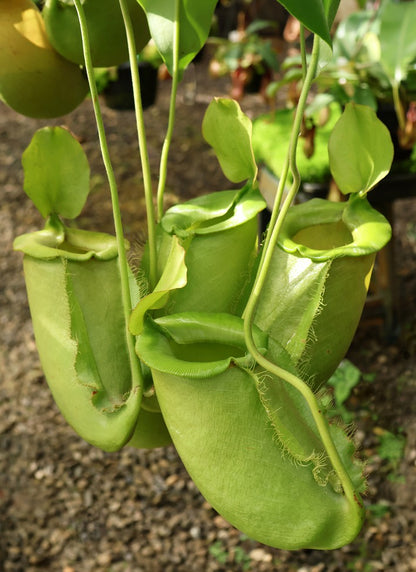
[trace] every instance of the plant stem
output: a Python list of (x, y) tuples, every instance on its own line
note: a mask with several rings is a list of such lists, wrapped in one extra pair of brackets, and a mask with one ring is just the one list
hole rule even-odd
[(306, 50), (305, 35), (305, 29), (303, 24), (301, 24), (300, 29), (300, 51), (301, 53), (302, 71), (303, 72), (302, 79), (304, 83), (306, 78), (307, 64)]
[(141, 92), (140, 78), (138, 68), (137, 53), (133, 28), (126, 0), (119, 0), (120, 7), (122, 12), (128, 45), (129, 60), (131, 72), (135, 112), (136, 124), (142, 169), (146, 210), (148, 234), (149, 260), (149, 278), (151, 291), (157, 283), (157, 254), (155, 212), (153, 197), (152, 181), (145, 129)]
[(289, 383), (299, 391), (307, 403), (309, 407), (316, 425), (320, 437), (330, 461), (341, 483), (345, 495), (351, 506), (356, 513), (358, 518), (362, 520), (360, 515), (362, 506), (359, 497), (354, 491), (354, 487), (331, 437), (328, 424), (323, 413), (318, 404), (312, 390), (301, 379), (272, 363), (258, 352), (253, 340), (250, 327), (247, 337), (247, 348), (260, 366), (265, 368), (271, 373)]
[[(329, 459), (341, 482), (345, 494), (352, 507), (359, 515), (360, 507), (351, 481), (331, 437), (327, 423), (323, 414), (311, 389), (302, 380), (271, 362), (259, 352), (254, 342), (252, 331), (252, 325), (255, 311), (260, 294), (266, 278), (271, 259), (282, 224), (288, 209), (298, 190), (300, 183), (300, 178), (296, 163), (296, 156), (297, 142), (303, 115), (311, 85), (316, 73), (319, 57), (319, 39), (315, 35), (310, 64), (305, 77), (296, 111), (290, 139), (288, 158), (289, 166), (293, 176), (293, 182), (290, 190), (279, 213), (274, 211), (276, 222), (270, 225), (261, 263), (250, 297), (244, 312), (244, 329), (246, 345), (248, 350), (259, 365), (296, 388), (302, 395), (308, 404)], [(288, 165), (285, 165), (284, 171), (287, 176)]]
[(122, 225), (117, 186), (108, 148), (102, 116), (98, 98), (98, 92), (95, 80), (92, 62), (87, 24), (81, 0), (74, 0), (80, 25), (83, 47), (85, 64), (95, 116), (98, 133), (101, 152), (109, 184), (112, 203), (113, 216), (118, 250), (118, 255), (121, 285), (122, 302), (124, 314), (126, 335), (132, 378), (132, 391), (137, 391), (137, 399), (141, 401), (143, 386), (143, 380), (139, 361), (136, 355), (134, 337), (130, 334), (128, 326), (131, 310), (131, 302), (128, 269), (124, 235)]
[(399, 130), (404, 131), (406, 124), (406, 117), (401, 100), (400, 95), (400, 82), (394, 80), (392, 84), (392, 94), (394, 107), (396, 114), (399, 126)]
[(180, 28), (180, 0), (175, 0), (175, 16), (173, 42), (173, 53), (172, 86), (170, 101), (168, 126), (162, 150), (160, 162), (159, 175), (159, 181), (157, 193), (158, 217), (158, 221), (162, 218), (164, 210), (164, 194), (166, 185), (167, 169), (168, 156), (172, 138), (176, 114), (176, 101), (179, 78), (179, 50)]
[[(308, 70), (303, 70), (304, 81), (296, 110), (290, 138), (288, 151), (279, 181), (268, 230), (266, 236), (262, 249), (262, 253), (256, 280), (245, 310), (243, 316), (250, 311), (249, 308), (253, 303), (255, 307), (266, 276), (271, 257), (286, 213), (300, 186), (300, 178), (296, 162), (296, 153), (298, 140), (305, 107), (310, 88), (316, 72), (319, 56), (319, 42), (315, 37), (311, 59), (311, 64)], [(281, 209), (284, 190), (285, 189), (289, 170), (292, 172), (292, 185)], [(302, 53), (302, 63), (306, 67), (306, 55)], [(301, 44), (303, 53), (306, 49), (304, 41)], [(301, 30), (301, 36), (304, 36), (304, 28), (302, 25)]]

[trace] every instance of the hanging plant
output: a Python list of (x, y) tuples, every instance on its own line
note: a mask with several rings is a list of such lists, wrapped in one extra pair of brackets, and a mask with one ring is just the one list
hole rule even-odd
[(348, 202), (335, 203), (321, 199), (313, 199), (290, 209), (284, 223), (260, 299), (256, 315), (256, 323), (286, 348), (301, 375), (315, 388), (326, 382), (338, 366), (348, 350), (358, 325), (366, 298), (376, 254), (391, 238), (391, 229), (387, 220), (370, 206), (367, 200), (352, 196)]
[[(309, 63), (304, 52), (303, 83), (269, 226), (258, 254), (257, 215), (266, 205), (256, 185), (257, 169), (251, 142), (252, 126), (236, 102), (216, 98), (208, 108), (202, 126), (205, 139), (212, 146), (229, 181), (243, 185), (239, 190), (208, 194), (164, 211), (164, 195), (178, 84), (188, 64), (206, 42), (216, 1), (140, 0), (153, 39), (172, 77), (170, 112), (160, 163), (157, 192), (154, 197), (144, 124), (134, 29), (128, 0), (119, 0), (127, 41), (146, 206), (148, 238), (138, 281), (128, 266), (117, 189), (99, 103), (92, 56), (86, 1), (73, 0), (81, 33), (84, 67), (88, 78), (101, 151), (108, 178), (114, 218), (115, 236), (76, 229), (62, 221), (79, 216), (89, 191), (89, 166), (77, 141), (63, 128), (40, 129), (23, 155), (25, 190), (47, 222), (44, 229), (15, 239), (15, 249), (23, 252), (25, 276), (37, 347), (51, 392), (67, 421), (87, 441), (110, 452), (127, 444), (137, 447), (159, 447), (173, 442), (196, 485), (221, 515), (252, 538), (283, 549), (334, 549), (352, 541), (361, 528), (363, 516), (361, 464), (354, 459), (354, 445), (341, 426), (329, 424), (328, 398), (318, 397), (308, 383), (321, 386), (344, 353), (358, 319), (375, 253), (389, 239), (390, 228), (383, 217), (370, 208), (365, 196), (389, 170), (393, 151), (377, 121), (367, 109), (350, 106), (333, 132), (329, 151), (332, 173), (342, 193), (354, 195), (345, 203), (314, 202), (290, 208), (301, 184), (296, 163), (297, 143), (309, 91), (319, 71), (329, 59), (331, 26), (339, 0), (285, 0), (280, 2), (316, 35)], [(345, 296), (349, 299), (346, 313), (336, 313)], [(288, 178), (292, 183), (286, 200), (282, 197)]]
[[(356, 487), (355, 499), (342, 495), (343, 487), (348, 488), (350, 476), (341, 479), (333, 468), (311, 418), (305, 414), (303, 400), (296, 392), (288, 390), (285, 383), (257, 367), (245, 346), (243, 319), (225, 314), (203, 313), (182, 313), (146, 321), (144, 329), (137, 341), (137, 353), (151, 369), (158, 398), (173, 441), (189, 473), (208, 502), (230, 522), (252, 538), (269, 545), (287, 549), (304, 547), (326, 549), (335, 548), (353, 539), (362, 523), (362, 507), (357, 490), (362, 489), (361, 468), (351, 462), (352, 445), (337, 426), (330, 429)], [(272, 356), (291, 370), (290, 358), (273, 343)], [(263, 353), (269, 352), (267, 338), (258, 328), (254, 332), (256, 344)]]
[(387, 128), (378, 120), (374, 111), (364, 106), (349, 104), (333, 129), (329, 143), (329, 154), (332, 173), (341, 191), (351, 196), (347, 202), (332, 202), (322, 199), (315, 199), (290, 207), (283, 223), (258, 304), (255, 322), (288, 350), (299, 372), (315, 388), (323, 384), (333, 373), (349, 348), (360, 319), (365, 301), (376, 254), (391, 239), (391, 227), (387, 220), (369, 205), (365, 195), (388, 173), (393, 157), (393, 148)]
[[(179, 240), (184, 249), (184, 264), (186, 268), (186, 281), (175, 285), (164, 305), (163, 313), (174, 313), (193, 310), (236, 313), (244, 307), (246, 291), (250, 281), (257, 252), (258, 232), (257, 214), (265, 208), (265, 202), (257, 188), (248, 185), (240, 191), (222, 191), (203, 196), (175, 206), (167, 211), (157, 229), (158, 247), (158, 262), (160, 274), (165, 270), (172, 245)], [(147, 252), (145, 254), (141, 268), (141, 275), (146, 277), (148, 283), (149, 270)], [(133, 313), (131, 323), (141, 314), (146, 302), (145, 297)]]
[(24, 253), (24, 271), (29, 304), (36, 342), (43, 370), (56, 403), (69, 424), (88, 442), (107, 451), (117, 450), (129, 440), (135, 427), (140, 407), (142, 389), (138, 363), (129, 351), (122, 299), (117, 242), (115, 238), (106, 234), (69, 228), (62, 223), (58, 215), (72, 219), (79, 215), (89, 192), (89, 166), (81, 147), (67, 130), (57, 127), (40, 129), (34, 136), (22, 159), (25, 172), (25, 190), (47, 221), (43, 230), (23, 235), (15, 239), (14, 248)]

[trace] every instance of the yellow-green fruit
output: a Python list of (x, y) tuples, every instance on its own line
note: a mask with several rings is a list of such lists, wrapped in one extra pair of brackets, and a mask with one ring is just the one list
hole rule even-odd
[(48, 118), (59, 117), (72, 111), (82, 102), (88, 92), (88, 84), (80, 67), (62, 58), (52, 47), (47, 37), (43, 21), (39, 10), (31, 0), (0, 0), (0, 99), (17, 112), (33, 118)]
[[(105, 67), (116, 66), (128, 60), (128, 49), (122, 13), (118, 0), (84, 0), (83, 5), (88, 29), (92, 60), (94, 67)], [(77, 11), (72, 0), (46, 0), (42, 13), (45, 23), (48, 36), (53, 46), (63, 57), (77, 64), (83, 64), (84, 60), (81, 35)], [(144, 12), (136, 0), (126, 0), (134, 32), (137, 52), (140, 52), (150, 39), (150, 35), (146, 17)]]

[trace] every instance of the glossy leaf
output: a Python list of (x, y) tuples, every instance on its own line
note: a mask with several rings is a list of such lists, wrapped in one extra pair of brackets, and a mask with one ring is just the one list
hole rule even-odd
[(331, 39), (330, 30), (338, 8), (340, 0), (308, 0), (306, 3), (305, 0), (278, 0), (284, 7), (308, 29), (322, 38), (327, 44), (331, 45)]
[(60, 127), (46, 127), (37, 131), (22, 156), (22, 161), (24, 172), (24, 189), (44, 218), (56, 213), (64, 218), (74, 219), (79, 215), (86, 201), (90, 187), (90, 171), (88, 161), (81, 146), (68, 130)]
[(392, 83), (400, 83), (407, 75), (409, 63), (416, 58), (416, 37), (415, 32), (416, 10), (416, 1), (398, 2), (393, 2), (390, 0), (386, 0), (381, 8), (380, 23), (380, 60)]
[(195, 2), (195, 0), (138, 0), (147, 15), (151, 35), (170, 73), (173, 73), (174, 32), (176, 3), (180, 1), (179, 20), (179, 69), (184, 70), (203, 46), (208, 36), (217, 0), (207, 0)]
[(344, 194), (353, 193), (365, 193), (369, 191), (388, 174), (392, 163), (394, 152), (392, 141), (387, 127), (378, 119), (374, 110), (366, 106), (348, 103), (343, 114), (335, 126), (329, 140), (328, 147), (330, 167), (333, 176), (339, 188)]
[(84, 99), (88, 92), (88, 83), (82, 70), (76, 65), (60, 56), (52, 46), (46, 34), (44, 22), (40, 11), (32, 0), (1, 0), (0, 5), (0, 20), (1, 24), (0, 45), (0, 99), (17, 112), (29, 117), (38, 118), (52, 118), (61, 117), (73, 111)]
[(225, 175), (231, 182), (238, 182), (249, 179), (254, 180), (257, 175), (257, 168), (252, 147), (252, 122), (242, 111), (238, 103), (231, 99), (215, 98), (210, 104), (205, 114), (202, 126), (203, 135), (207, 142), (213, 147)]
[[(121, 65), (129, 59), (125, 28), (121, 10), (118, 0), (82, 0), (83, 8), (88, 30), (91, 57), (93, 66), (97, 68), (106, 68)], [(85, 66), (81, 32), (77, 11), (73, 0), (45, 0), (42, 13), (48, 37), (54, 48), (65, 59)], [(144, 12), (135, 0), (126, 0), (126, 7), (130, 16), (137, 54), (145, 47), (151, 37)]]

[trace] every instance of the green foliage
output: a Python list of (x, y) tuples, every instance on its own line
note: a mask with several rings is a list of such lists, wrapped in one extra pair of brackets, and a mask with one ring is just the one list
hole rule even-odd
[(278, 71), (279, 67), (279, 63), (276, 51), (271, 41), (266, 39), (258, 34), (260, 30), (274, 26), (273, 22), (259, 20), (255, 20), (243, 30), (236, 33), (236, 37), (230, 39), (214, 38), (210, 37), (209, 42), (217, 46), (210, 67), (210, 72), (215, 76), (219, 76), (233, 72), (239, 69), (247, 69), (251, 68), (261, 75), (266, 73), (269, 70)]
[[(253, 122), (253, 137), (252, 141), (255, 158), (258, 164), (264, 164), (280, 179), (288, 149), (288, 143), (294, 115), (294, 111), (290, 109), (280, 109), (275, 112), (257, 117)], [(341, 114), (339, 106), (335, 104), (329, 107), (329, 120), (317, 128), (314, 140), (314, 153), (310, 158), (305, 154), (302, 136), (299, 140), (296, 152), (296, 160), (302, 181), (316, 183), (328, 183), (331, 177), (328, 154), (328, 140), (334, 126)], [(314, 116), (314, 121), (319, 122), (319, 116)], [(287, 183), (291, 182), (290, 175)]]
[(152, 37), (170, 73), (173, 74), (174, 59), (175, 27), (179, 34), (178, 38), (179, 46), (179, 69), (183, 71), (203, 46), (207, 38), (211, 25), (213, 13), (218, 0), (205, 0), (199, 3), (192, 0), (138, 0), (146, 13)]
[(377, 450), (379, 457), (387, 462), (390, 468), (394, 473), (398, 468), (399, 464), (403, 458), (406, 441), (405, 437), (400, 434), (395, 434), (389, 431), (383, 431), (379, 437), (379, 444)]
[(371, 190), (374, 186), (388, 174), (393, 160), (394, 150), (388, 129), (377, 117), (375, 112), (370, 107), (348, 103), (342, 115), (335, 126), (329, 139), (328, 147), (331, 172), (339, 188), (344, 194), (355, 193), (364, 194)]
[(68, 130), (58, 127), (46, 127), (37, 131), (22, 157), (22, 162), (25, 176), (23, 188), (45, 219), (54, 213), (70, 219), (76, 218), (83, 208), (89, 192), (90, 186), (89, 180), (90, 172), (88, 161), (81, 146)]
[(378, 519), (380, 519), (387, 515), (391, 510), (391, 508), (389, 504), (385, 502), (378, 502), (380, 503), (376, 503), (369, 505), (368, 510), (373, 518)]
[[(106, 67), (120, 65), (128, 59), (128, 49), (123, 19), (118, 0), (83, 0), (83, 7), (87, 22), (92, 61), (95, 67)], [(48, 36), (53, 46), (65, 59), (80, 65), (84, 64), (83, 46), (77, 10), (72, 0), (45, 0), (42, 14)], [(141, 51), (144, 46), (149, 42), (150, 36), (146, 18), (143, 11), (136, 0), (126, 0), (127, 5), (134, 32), (134, 36), (137, 52)]]
[[(406, 125), (406, 111), (416, 92), (416, 75), (415, 71), (416, 49), (412, 28), (416, 13), (416, 1), (399, 2), (385, 0), (379, 8), (370, 8), (361, 12), (354, 13), (340, 23), (334, 37), (334, 58), (318, 81), (323, 89), (328, 89), (342, 104), (351, 101), (368, 104), (376, 108), (379, 102), (393, 103), (401, 131)], [(410, 148), (414, 143), (414, 137), (409, 141), (403, 140), (404, 146)]]
[[(173, 77), (168, 131), (161, 156), (157, 197), (159, 218), (155, 220), (142, 108), (138, 106), (136, 116), (145, 187), (149, 239), (139, 266), (138, 284), (128, 265), (117, 191), (96, 92), (91, 53), (86, 44), (83, 53), (112, 200), (116, 237), (67, 228), (58, 217), (75, 218), (81, 212), (89, 190), (89, 167), (75, 140), (61, 128), (40, 129), (24, 155), (25, 189), (47, 221), (44, 230), (16, 238), (15, 248), (23, 252), (27, 287), (35, 335), (45, 375), (55, 399), (66, 419), (85, 440), (109, 452), (128, 444), (139, 447), (154, 447), (173, 443), (192, 478), (208, 501), (225, 519), (257, 541), (284, 549), (335, 549), (354, 540), (364, 518), (362, 464), (354, 457), (354, 444), (341, 426), (327, 422), (330, 415), (313, 390), (325, 383), (348, 347), (364, 300), (375, 252), (391, 237), (388, 222), (361, 196), (373, 187), (388, 167), (389, 147), (372, 143), (367, 134), (372, 128), (378, 141), (384, 138), (368, 111), (349, 107), (344, 115), (347, 156), (333, 164), (341, 188), (356, 193), (345, 204), (318, 200), (288, 208), (277, 201), (264, 245), (258, 250), (257, 214), (266, 206), (255, 183), (257, 168), (252, 145), (252, 123), (233, 100), (213, 99), (203, 120), (203, 134), (215, 151), (223, 171), (232, 182), (248, 181), (241, 190), (210, 193), (163, 211), (163, 198), (177, 84), (183, 72), (206, 41), (216, 0), (141, 0), (155, 45)], [(285, 148), (280, 192), (285, 188), (290, 168), (293, 182), (287, 205), (296, 195), (296, 145), (308, 94), (319, 67), (326, 60), (331, 41), (329, 32), (339, 0), (282, 0), (282, 4), (316, 35), (296, 113), (287, 116), (287, 130), (280, 134)], [(357, 380), (357, 372), (346, 368), (334, 383), (336, 400), (341, 408)], [(91, 0), (75, 0), (77, 14), (85, 32)], [(390, 440), (380, 444), (381, 453), (391, 463), (397, 462), (397, 445)], [(222, 564), (231, 559), (218, 542), (209, 551)], [(234, 560), (247, 570), (251, 562), (242, 548), (234, 552)], [(338, 157), (342, 151), (336, 130), (331, 153)], [(357, 141), (357, 129), (369, 151), (364, 158)], [(135, 31), (125, 26), (130, 46)], [(136, 55), (130, 53), (131, 70), (136, 70)], [(318, 47), (327, 44), (320, 62)], [(140, 88), (133, 73), (135, 92)]]
[(237, 102), (232, 99), (218, 99), (212, 100), (205, 114), (202, 126), (203, 135), (206, 140), (214, 149), (224, 173), (231, 182), (239, 182), (247, 179), (254, 180), (257, 174), (257, 167), (254, 157), (252, 146), (252, 124), (248, 117), (242, 112)]
[(223, 547), (222, 543), (218, 540), (213, 544), (209, 547), (209, 552), (220, 564), (224, 564), (227, 562), (228, 558), (228, 553)]
[(348, 360), (344, 359), (328, 381), (328, 385), (334, 388), (334, 396), (335, 406), (330, 415), (340, 415), (346, 424), (353, 420), (354, 416), (345, 406), (345, 404), (351, 394), (353, 389), (358, 385), (362, 377), (361, 371)]
[(339, 4), (339, 0), (309, 0), (307, 3), (302, 0), (278, 0), (281, 4), (307, 28), (322, 38), (327, 44), (332, 45), (330, 29)]
[(416, 38), (414, 32), (414, 23), (416, 19), (416, 1), (398, 2), (394, 2), (391, 0), (385, 0), (381, 9), (380, 28), (380, 62), (388, 76), (392, 85), (399, 84), (406, 79), (409, 67), (416, 57)]
[(343, 405), (350, 396), (353, 389), (359, 382), (361, 378), (361, 371), (348, 360), (343, 360), (340, 365), (328, 381), (328, 384), (334, 388), (334, 394), (335, 402), (338, 407)]
[(251, 566), (251, 561), (249, 556), (242, 547), (238, 546), (236, 546), (234, 550), (234, 559), (236, 563), (241, 565), (243, 571), (245, 571), (250, 570)]

